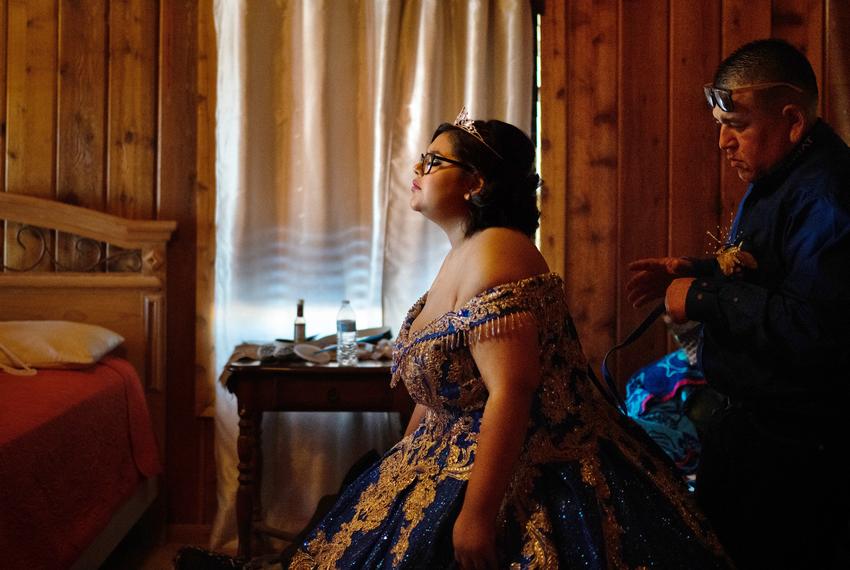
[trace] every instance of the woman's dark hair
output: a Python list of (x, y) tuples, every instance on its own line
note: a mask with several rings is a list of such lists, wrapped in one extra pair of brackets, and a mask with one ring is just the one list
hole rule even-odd
[(480, 192), (470, 198), (470, 215), (466, 227), (467, 236), (489, 227), (505, 227), (517, 229), (529, 237), (533, 236), (539, 224), (540, 213), (537, 206), (537, 190), (541, 182), (535, 170), (535, 150), (533, 144), (526, 134), (513, 125), (497, 120), (474, 121), (474, 127), (488, 145), (485, 145), (469, 132), (449, 123), (441, 124), (434, 133), (432, 141), (444, 133), (449, 133), (457, 159), (474, 167), (483, 180), (483, 186)]

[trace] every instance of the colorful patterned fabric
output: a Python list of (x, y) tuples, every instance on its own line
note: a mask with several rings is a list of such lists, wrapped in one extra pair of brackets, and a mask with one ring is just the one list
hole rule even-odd
[(487, 393), (468, 346), (532, 320), (537, 326), (542, 380), (534, 399), (526, 439), (500, 511), (496, 541), (502, 568), (623, 568), (627, 567), (700, 568), (726, 567), (719, 545), (694, 510), (682, 481), (639, 428), (609, 405), (588, 378), (588, 367), (567, 309), (561, 277), (551, 273), (491, 288), (470, 299), (459, 311), (450, 311), (411, 335), (410, 326), (425, 304), (425, 295), (410, 309), (395, 345), (393, 382), (403, 381), (414, 400), (429, 407), (422, 424), (344, 491), (336, 505), (310, 535), (292, 561), (290, 568), (453, 568), (452, 531), (474, 461)]
[(626, 387), (626, 407), (628, 415), (636, 421), (673, 461), (685, 476), (696, 473), (699, 458), (700, 444), (696, 427), (687, 414), (687, 399), (707, 384), (703, 374), (696, 368), (690, 365), (685, 350), (680, 349), (639, 370), (628, 379)]

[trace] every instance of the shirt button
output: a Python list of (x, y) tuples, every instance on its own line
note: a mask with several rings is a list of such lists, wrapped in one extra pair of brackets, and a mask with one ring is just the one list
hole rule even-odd
[(703, 299), (703, 295), (702, 293), (698, 293), (696, 297), (698, 301)]
[(737, 303), (739, 299), (737, 298), (739, 297), (734, 297), (733, 300), (734, 303)]
[(708, 285), (708, 283), (704, 281), (701, 284), (702, 287), (707, 287)]

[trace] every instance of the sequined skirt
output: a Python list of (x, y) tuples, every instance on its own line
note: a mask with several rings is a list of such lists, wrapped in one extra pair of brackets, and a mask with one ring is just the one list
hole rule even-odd
[[(520, 492), (512, 487), (500, 513), (500, 531), (496, 541), (502, 568), (728, 568), (728, 563), (700, 517), (682, 513), (681, 504), (675, 504), (641, 467), (626, 457), (613, 442), (599, 438), (594, 456), (533, 466), (525, 470), (535, 473), (530, 486)], [(336, 505), (308, 537), (292, 561), (290, 568), (383, 568), (434, 569), (455, 567), (452, 544), (453, 525), (462, 506), (466, 477), (441, 476), (440, 464), (450, 459), (444, 454), (435, 456), (431, 468), (410, 462), (402, 442), (343, 491)], [(597, 467), (600, 478), (588, 477), (588, 464)]]

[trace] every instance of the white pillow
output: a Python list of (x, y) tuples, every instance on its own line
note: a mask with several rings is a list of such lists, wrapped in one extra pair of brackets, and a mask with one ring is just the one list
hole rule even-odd
[(7, 350), (0, 350), (0, 364), (12, 367), (20, 365), (12, 360), (6, 352), (9, 351), (21, 361), (33, 368), (78, 368), (96, 363), (106, 354), (124, 341), (122, 336), (110, 330), (96, 325), (66, 321), (0, 321), (0, 344)]

